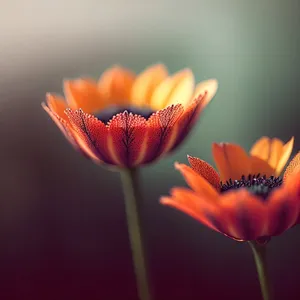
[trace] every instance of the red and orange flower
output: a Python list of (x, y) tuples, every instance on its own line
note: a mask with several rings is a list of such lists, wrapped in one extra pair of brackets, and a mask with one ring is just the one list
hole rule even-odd
[(88, 79), (81, 79), (64, 82), (64, 90), (66, 101), (61, 97), (51, 94), (47, 94), (47, 104), (43, 104), (44, 108), (72, 144), (84, 154), (95, 162), (129, 168), (151, 162), (175, 149), (183, 140), (189, 132), (199, 115), (215, 94), (217, 89), (217, 81), (213, 79), (202, 82), (195, 86), (193, 73), (188, 68), (173, 75), (169, 75), (164, 65), (159, 64), (148, 68), (137, 76), (129, 70), (116, 66), (105, 71), (98, 82)]
[(238, 241), (266, 241), (272, 236), (279, 235), (294, 225), (298, 222), (300, 203), (300, 153), (298, 153), (288, 166), (282, 179), (278, 177), (290, 157), (293, 146), (293, 137), (286, 145), (280, 139), (263, 137), (254, 144), (249, 155), (238, 145), (227, 143), (213, 144), (212, 151), (219, 173), (208, 163), (198, 158), (187, 156), (191, 166), (175, 163), (176, 168), (181, 172), (191, 189), (175, 187), (171, 191), (171, 196), (161, 198), (161, 203), (174, 207), (186, 213), (212, 229)]

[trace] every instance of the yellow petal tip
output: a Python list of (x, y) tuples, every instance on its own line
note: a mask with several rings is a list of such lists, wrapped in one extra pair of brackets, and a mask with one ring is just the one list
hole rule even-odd
[(175, 169), (179, 169), (181, 165), (179, 162), (175, 162), (174, 165)]

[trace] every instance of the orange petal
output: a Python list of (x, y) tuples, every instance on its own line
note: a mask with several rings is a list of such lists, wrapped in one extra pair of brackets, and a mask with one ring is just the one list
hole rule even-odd
[(219, 175), (213, 167), (205, 161), (195, 157), (189, 156), (188, 155), (188, 160), (190, 164), (192, 169), (200, 175), (212, 185), (216, 190), (220, 190), (220, 179)]
[(58, 96), (48, 93), (46, 95), (47, 106), (48, 104), (49, 109), (57, 114), (58, 116), (66, 121), (68, 121), (68, 119), (65, 114), (64, 112), (67, 107), (66, 103), (63, 97)]
[(284, 145), (282, 141), (276, 138), (271, 139), (267, 137), (263, 137), (257, 141), (253, 146), (250, 152), (251, 156), (259, 157), (261, 159), (267, 161), (270, 165), (275, 170), (274, 175), (278, 176), (281, 172), (289, 157), (292, 151), (294, 140), (293, 138), (287, 143)]
[(269, 177), (273, 175), (275, 175), (275, 170), (269, 165), (267, 161), (263, 160), (262, 159), (255, 156), (250, 156), (251, 169), (250, 174), (255, 175), (260, 174), (260, 176), (264, 176)]
[[(44, 110), (48, 113), (51, 118), (55, 123), (67, 139), (73, 146), (74, 148), (78, 150), (79, 147), (71, 128), (71, 125), (69, 124), (69, 120), (67, 120), (63, 118), (54, 110), (53, 111), (51, 107), (56, 107), (54, 106), (58, 103), (54, 103), (56, 104), (49, 102), (53, 105), (48, 107), (45, 103), (42, 103), (42, 106)], [(48, 98), (49, 100), (49, 95)]]
[(287, 167), (285, 172), (284, 175), (284, 181), (286, 181), (295, 174), (300, 173), (300, 152), (298, 152), (294, 157)]
[(280, 158), (282, 154), (283, 148), (283, 142), (277, 138), (273, 138), (271, 141), (269, 158), (268, 162), (272, 168), (276, 168)]
[(268, 200), (268, 223), (267, 232), (269, 236), (279, 235), (294, 225), (297, 221), (299, 216), (300, 200), (300, 173), (297, 173), (292, 176), (279, 188), (275, 189)]
[(250, 151), (251, 156), (259, 157), (259, 158), (263, 160), (268, 161), (270, 156), (270, 151), (271, 139), (267, 137), (264, 136), (255, 142)]
[(79, 79), (72, 81), (64, 81), (64, 92), (66, 96), (67, 101), (72, 109), (77, 109), (81, 108), (83, 110), (87, 113), (95, 112), (100, 109), (104, 106), (103, 98), (100, 94), (96, 82), (90, 79)]
[(220, 233), (217, 220), (222, 221), (220, 217), (220, 213), (217, 206), (210, 201), (210, 199), (206, 199), (204, 195), (201, 196), (189, 190), (182, 188), (175, 188), (171, 190), (171, 197), (162, 197), (160, 201), (162, 205), (167, 205), (175, 208), (189, 215), (202, 223), (206, 226)]
[(195, 81), (193, 73), (189, 70), (186, 70), (183, 74), (179, 75), (174, 75), (173, 80), (177, 80), (178, 79), (176, 86), (174, 86), (173, 90), (169, 96), (169, 97), (166, 104), (165, 105), (167, 106), (180, 103), (185, 107), (187, 105), (191, 102), (192, 97), (195, 86)]
[(183, 112), (183, 108), (181, 104), (168, 106), (166, 109), (160, 110), (153, 114), (151, 116), (147, 121), (147, 151), (146, 151), (143, 159), (143, 163), (148, 163), (153, 161), (163, 155), (169, 152), (173, 147), (178, 137), (179, 130), (178, 121)]
[(294, 143), (294, 137), (292, 137), (283, 147), (283, 148), (280, 159), (279, 160), (276, 167), (276, 174), (278, 177), (281, 173), (284, 167), (289, 159), (293, 149)]
[(221, 180), (222, 182), (229, 180), (229, 179), (236, 180), (240, 179), (242, 175), (248, 176), (251, 171), (251, 162), (249, 157), (245, 151), (239, 146), (234, 144), (226, 143), (222, 143), (218, 144), (214, 143), (212, 149), (213, 157), (219, 171)]
[(118, 66), (114, 66), (104, 72), (98, 82), (98, 88), (100, 92), (104, 97), (107, 104), (120, 104), (127, 105), (130, 101), (130, 97), (131, 91), (135, 78), (135, 74), (129, 70)]
[(214, 201), (216, 201), (218, 194), (217, 190), (203, 177), (197, 173), (191, 168), (188, 166), (183, 164), (175, 163), (175, 168), (179, 170), (183, 176), (190, 187), (197, 193), (202, 194), (210, 198)]
[(126, 111), (113, 117), (113, 118), (109, 123), (109, 148), (111, 149), (111, 153), (114, 153), (113, 157), (115, 162), (124, 167), (132, 167), (136, 165), (137, 160), (139, 161), (140, 153), (142, 150), (144, 143), (146, 143), (146, 121), (143, 117), (138, 115), (134, 115)]
[(108, 141), (108, 130), (104, 123), (103, 123), (93, 116), (83, 112), (81, 109), (74, 111), (68, 108), (66, 112), (72, 126), (73, 132), (80, 147), (91, 158), (95, 161), (102, 161), (109, 164), (115, 164), (109, 150)]
[(194, 96), (193, 94), (192, 100), (198, 98), (200, 94), (201, 95), (202, 95), (206, 94), (201, 103), (201, 109), (205, 109), (204, 108), (212, 99), (215, 95), (217, 91), (218, 87), (218, 81), (215, 79), (208, 79), (210, 80), (203, 81), (198, 84), (195, 89)]
[(138, 75), (132, 87), (131, 94), (131, 103), (135, 105), (140, 106), (150, 104), (150, 100), (155, 89), (168, 75), (168, 72), (166, 68), (163, 64), (158, 64), (148, 68)]
[(184, 104), (188, 102), (191, 98), (194, 88), (194, 78), (193, 73), (188, 68), (177, 73), (172, 76), (168, 77), (155, 89), (151, 98), (150, 104), (153, 109), (156, 110), (160, 109), (168, 105), (182, 103), (180, 104)]
[(263, 202), (263, 200), (247, 191), (247, 190), (242, 188), (238, 190), (229, 191), (225, 193), (220, 197), (219, 202), (221, 212), (224, 219), (224, 225), (226, 222), (226, 230), (224, 227), (223, 229), (226, 234), (235, 238), (242, 241), (255, 240), (265, 235), (265, 230), (267, 222), (266, 206)]

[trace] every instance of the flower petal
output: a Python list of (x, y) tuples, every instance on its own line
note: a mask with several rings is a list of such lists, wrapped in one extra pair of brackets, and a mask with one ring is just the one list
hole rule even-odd
[(220, 179), (219, 175), (213, 167), (205, 161), (195, 157), (189, 156), (188, 155), (188, 160), (193, 170), (194, 171), (200, 175), (206, 180), (218, 191), (220, 188)]
[(258, 157), (263, 160), (268, 161), (270, 156), (271, 143), (271, 139), (265, 136), (255, 142), (250, 151), (250, 155), (253, 156)]
[(281, 173), (283, 169), (290, 157), (293, 149), (294, 143), (294, 137), (292, 137), (283, 147), (283, 148), (280, 159), (279, 160), (276, 167), (276, 174), (278, 177)]
[[(218, 232), (221, 232), (216, 225), (212, 220), (220, 219), (220, 213), (217, 206), (204, 196), (196, 194), (190, 190), (182, 188), (175, 188), (171, 190), (171, 197), (162, 197), (160, 201), (162, 205), (167, 205), (175, 208), (189, 215), (195, 219), (199, 221), (206, 226)], [(210, 218), (210, 216), (214, 216), (214, 218)]]
[(140, 157), (141, 153), (146, 151), (146, 134), (147, 132), (146, 119), (139, 115), (134, 115), (126, 111), (113, 117), (113, 118), (109, 123), (109, 147), (114, 155), (114, 161), (119, 165), (125, 167), (132, 167), (136, 165), (137, 161), (140, 161)]
[(182, 103), (180, 104), (184, 104), (191, 99), (193, 93), (194, 87), (194, 76), (190, 69), (185, 69), (177, 73), (172, 76), (168, 77), (159, 85), (157, 87), (154, 91), (150, 103), (151, 107), (155, 110), (161, 109), (168, 105)]
[(206, 95), (201, 102), (201, 110), (210, 102), (215, 95), (217, 91), (218, 87), (218, 81), (215, 79), (208, 79), (210, 80), (203, 81), (198, 84), (195, 89), (194, 95), (192, 98), (192, 100), (198, 98), (200, 94), (201, 95)]
[(267, 161), (263, 160), (262, 159), (255, 156), (250, 156), (249, 158), (251, 165), (251, 170), (249, 174), (255, 175), (260, 174), (260, 176), (264, 176), (269, 177), (273, 175), (275, 175), (275, 170), (269, 165)]
[(82, 149), (95, 161), (98, 162), (102, 161), (109, 164), (114, 164), (111, 151), (110, 151), (108, 143), (108, 130), (104, 123), (99, 120), (95, 117), (84, 112), (80, 109), (74, 111), (70, 109), (67, 109), (66, 112), (72, 126), (73, 132), (80, 147)]
[(197, 193), (198, 193), (202, 194), (208, 197), (214, 201), (218, 198), (218, 193), (216, 189), (203, 177), (197, 173), (191, 168), (188, 166), (183, 164), (175, 163), (175, 168), (181, 172), (187, 183), (190, 187), (192, 189)]
[(71, 81), (68, 80), (64, 81), (64, 92), (68, 103), (71, 109), (81, 109), (87, 113), (95, 112), (100, 109), (105, 105), (103, 98), (99, 92), (96, 82), (90, 79), (79, 79)]
[(51, 118), (55, 123), (61, 131), (63, 134), (73, 146), (77, 149), (79, 148), (78, 143), (77, 143), (74, 135), (71, 128), (70, 127), (69, 121), (66, 120), (61, 117), (56, 111), (51, 109), (51, 108), (55, 107), (55, 104), (50, 102), (53, 105), (48, 107), (45, 103), (42, 103), (42, 106), (44, 110), (48, 113)]
[(167, 153), (171, 150), (175, 143), (178, 135), (179, 130), (178, 121), (183, 112), (183, 108), (181, 104), (169, 106), (165, 109), (158, 111), (151, 116), (147, 121), (147, 132), (148, 130), (147, 139), (147, 150), (143, 159), (143, 163), (148, 163)]
[(225, 193), (220, 197), (219, 202), (221, 212), (224, 219), (224, 224), (226, 224), (226, 228), (223, 228), (224, 232), (229, 236), (231, 236), (238, 240), (244, 241), (251, 240), (255, 240), (260, 237), (265, 235), (265, 230), (267, 222), (267, 214), (266, 216), (267, 207), (259, 197), (252, 194), (245, 189), (242, 188), (236, 191), (230, 191)]
[(125, 105), (129, 104), (131, 91), (135, 78), (135, 74), (129, 70), (118, 66), (113, 66), (113, 67), (105, 71), (102, 75), (98, 82), (98, 89), (105, 99), (105, 103), (109, 104)]
[(192, 71), (187, 69), (182, 73), (181, 71), (180, 75), (174, 75), (173, 80), (177, 82), (175, 86), (173, 87), (173, 91), (170, 93), (166, 104), (164, 105), (168, 106), (173, 104), (177, 104), (179, 103), (183, 105), (184, 107), (191, 102), (193, 93), (195, 86), (195, 80)]
[(299, 216), (300, 200), (300, 173), (296, 173), (287, 181), (279, 188), (275, 189), (268, 200), (268, 214), (269, 218), (267, 232), (269, 236), (273, 236), (278, 235), (282, 233), (286, 230), (293, 226), (297, 221)]
[(204, 102), (207, 94), (203, 94), (205, 95), (201, 95), (196, 99), (185, 109), (183, 114), (181, 116), (178, 121), (178, 126), (179, 130), (177, 138), (172, 149), (172, 151), (176, 149), (183, 141), (188, 135), (195, 124), (204, 107), (203, 105), (202, 107), (202, 102)]
[(195, 99), (186, 107), (184, 112), (178, 121), (179, 131), (177, 139), (172, 150), (172, 151), (176, 149), (188, 135), (205, 107), (209, 103), (216, 91), (217, 85), (217, 81), (211, 80), (202, 85), (205, 89), (202, 94), (201, 94)]
[(284, 145), (282, 141), (276, 138), (271, 139), (267, 137), (263, 137), (257, 141), (253, 146), (250, 152), (251, 156), (259, 157), (261, 159), (267, 161), (270, 165), (275, 170), (274, 175), (278, 176), (281, 172), (289, 158), (291, 154), (294, 141), (293, 137), (289, 142)]
[(61, 118), (68, 122), (68, 119), (64, 112), (67, 107), (66, 103), (63, 97), (58, 96), (48, 93), (46, 95), (46, 101), (48, 106), (50, 110), (54, 112)]
[(277, 138), (274, 138), (271, 140), (269, 157), (268, 162), (272, 168), (276, 168), (280, 158), (282, 154), (283, 148), (283, 142)]
[(251, 168), (251, 163), (249, 157), (242, 147), (237, 145), (228, 143), (222, 143), (218, 144), (214, 143), (212, 149), (213, 157), (219, 171), (221, 180), (222, 182), (229, 180), (230, 178), (233, 180), (240, 179), (242, 175), (246, 176), (250, 174)]
[(189, 104), (186, 108), (181, 116), (178, 121), (178, 125), (179, 131), (175, 142), (173, 147), (171, 151), (175, 150), (183, 141), (188, 135), (195, 124), (200, 115), (202, 111), (206, 106), (212, 98), (212, 94), (214, 94), (213, 89), (215, 89), (217, 85), (216, 81), (212, 80), (205, 85), (206, 90)]
[(300, 173), (300, 152), (298, 152), (294, 157), (287, 167), (286, 170), (284, 174), (284, 181), (287, 181), (293, 175), (297, 173)]
[(163, 64), (158, 64), (148, 68), (138, 75), (132, 87), (131, 94), (131, 100), (132, 104), (139, 106), (148, 105), (150, 104), (150, 100), (155, 89), (168, 75), (168, 71)]

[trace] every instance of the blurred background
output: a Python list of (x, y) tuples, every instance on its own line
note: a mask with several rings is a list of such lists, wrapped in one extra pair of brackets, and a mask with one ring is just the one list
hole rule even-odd
[[(109, 172), (95, 165), (74, 151), (41, 107), (46, 91), (62, 93), (62, 79), (88, 75), (98, 78), (105, 69), (117, 62), (140, 73), (147, 65), (164, 62), (172, 73), (187, 66), (193, 70), (198, 81), (214, 77), (219, 80), (219, 91), (184, 145), (174, 154), (156, 164), (143, 169), (142, 175), (144, 196), (143, 213), (152, 283), (155, 289), (155, 300), (220, 299), (260, 299), (260, 290), (250, 248), (246, 244), (234, 242), (208, 229), (182, 213), (160, 205), (157, 200), (175, 185), (184, 185), (183, 179), (173, 168), (174, 161), (187, 162), (186, 154), (198, 156), (212, 164), (211, 143), (225, 141), (236, 142), (249, 149), (252, 143), (262, 135), (275, 136), (287, 141), (293, 134), (296, 138), (295, 153), (300, 147), (299, 125), (300, 33), (300, 2), (296, 0), (215, 0), (181, 1), (161, 0), (144, 1), (130, 0), (43, 1), (39, 0), (17, 1), (1, 0), (0, 21), (0, 133), (1, 139), (0, 174), (1, 178), (0, 203), (0, 299), (42, 299), (137, 300), (128, 240), (122, 195), (118, 173)], [(300, 228), (295, 227), (269, 244), (270, 270), (277, 299), (299, 299), (300, 255)]]

